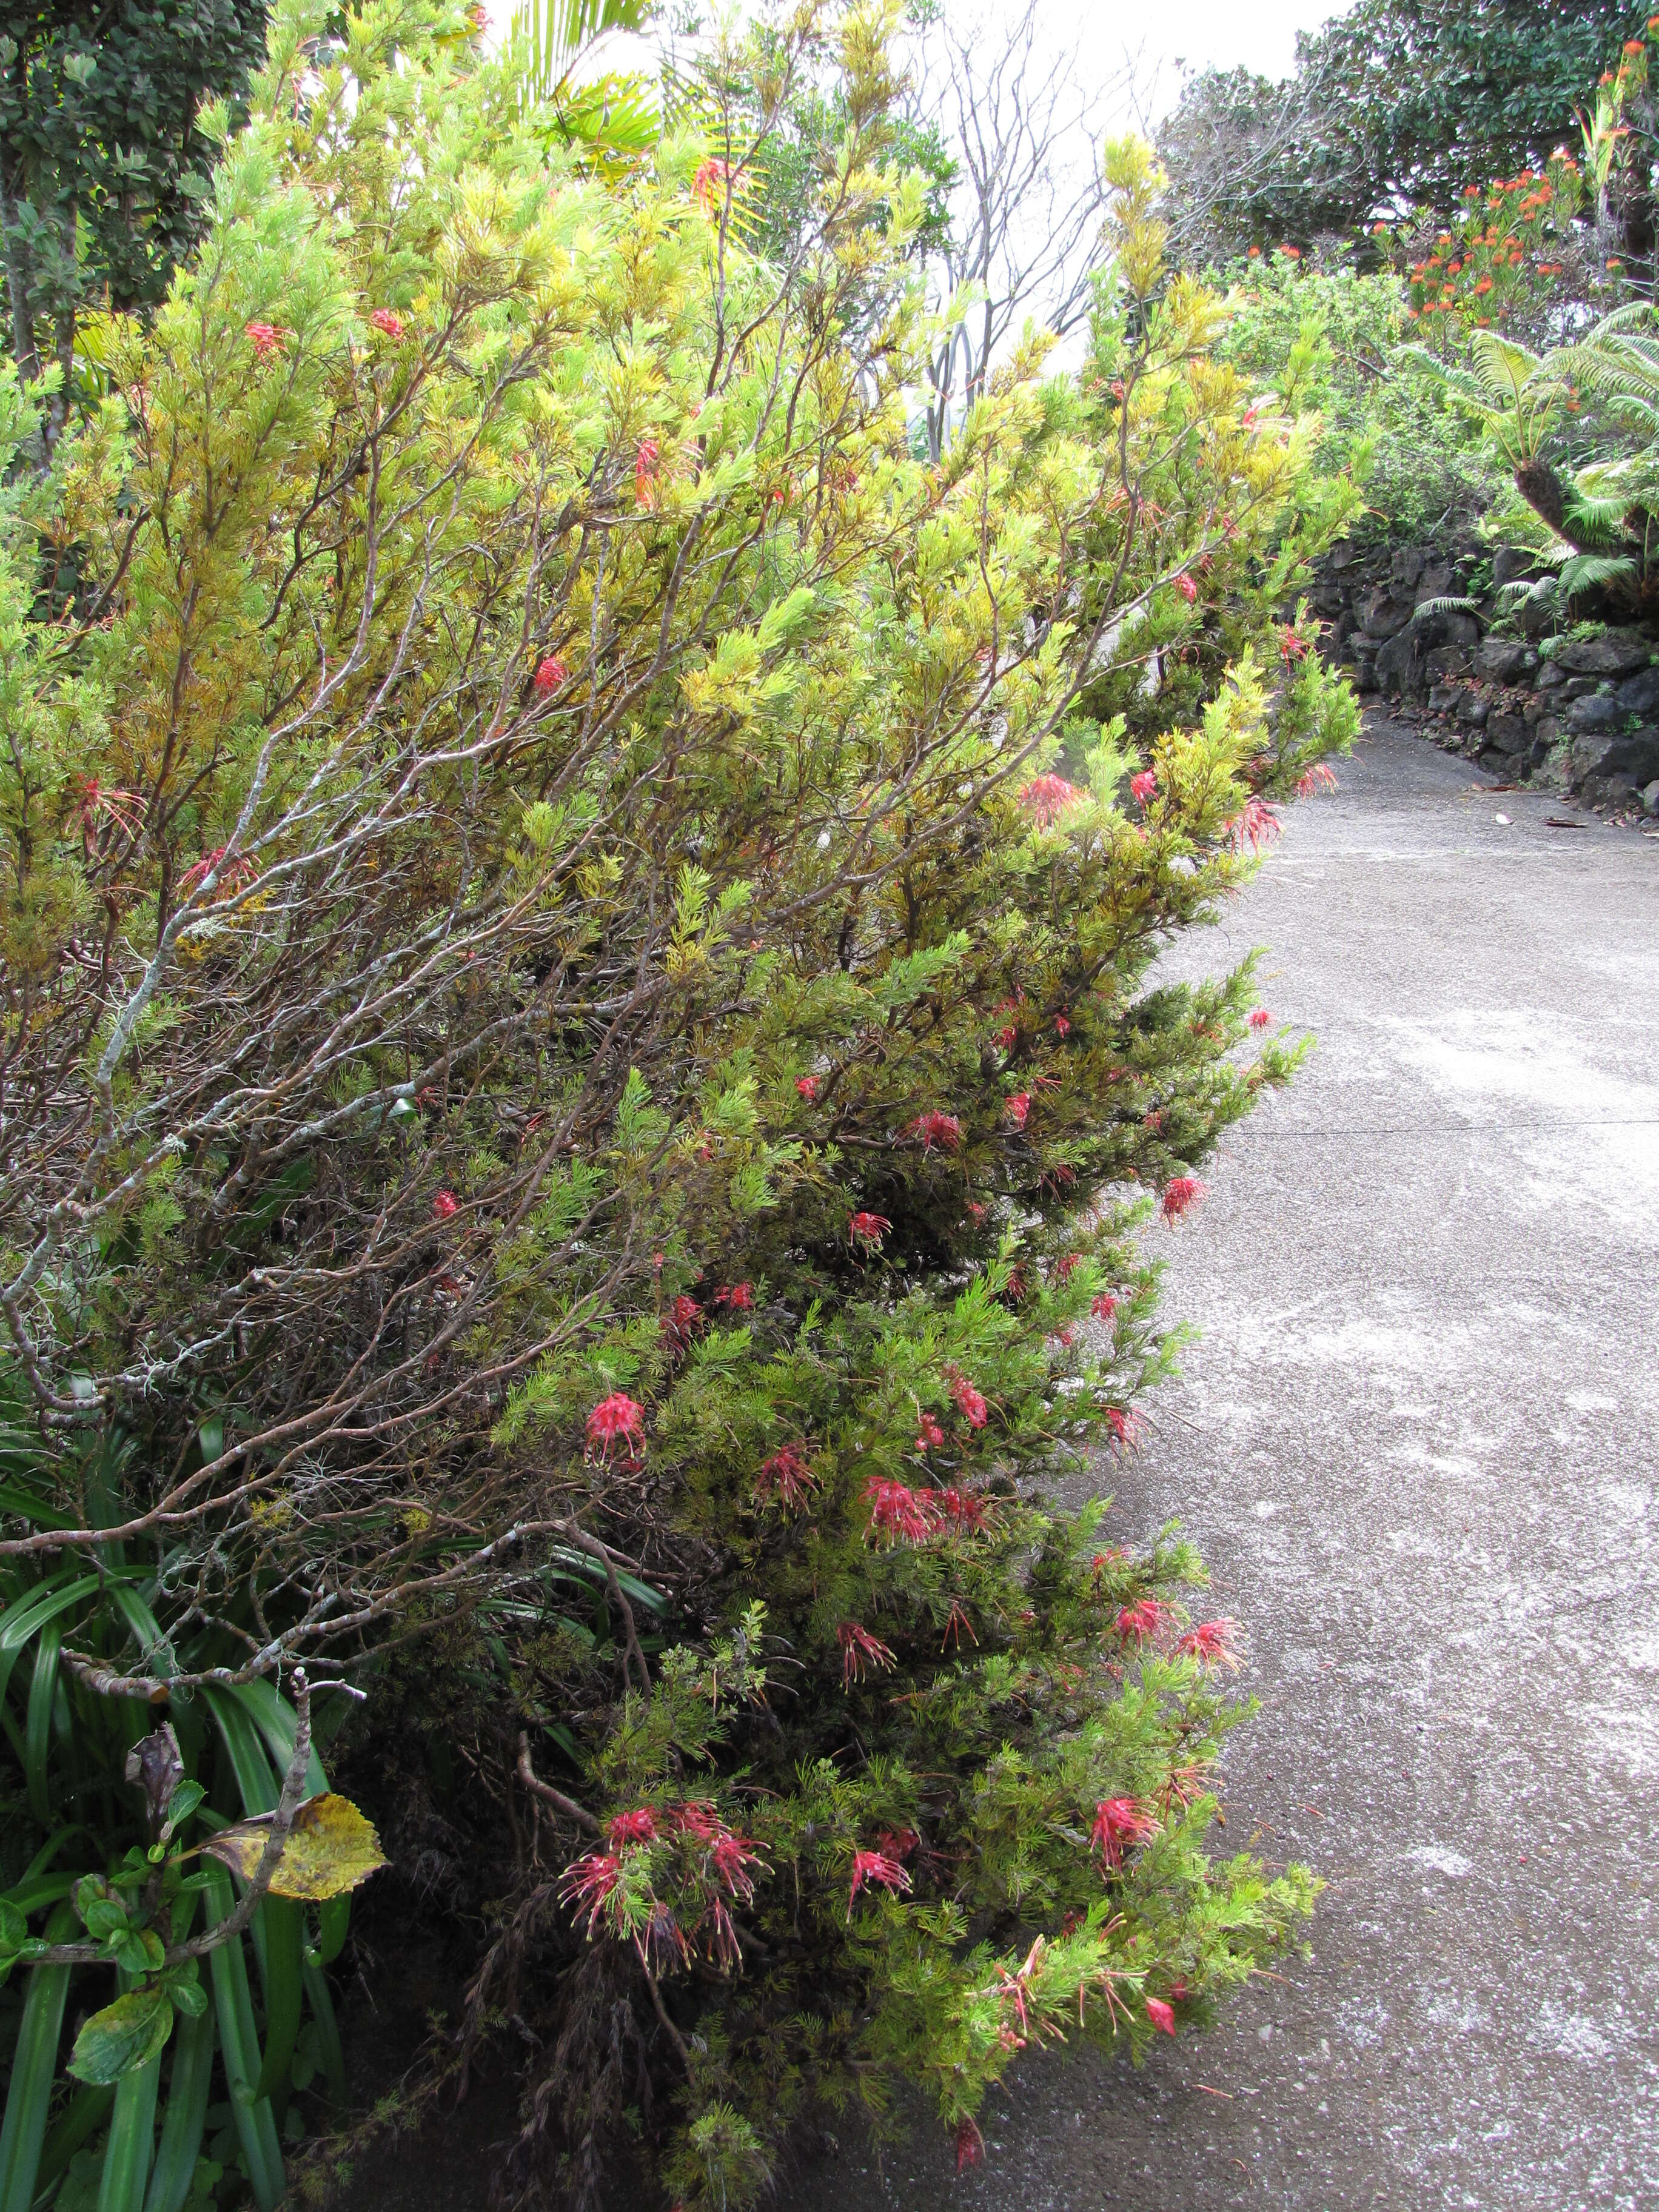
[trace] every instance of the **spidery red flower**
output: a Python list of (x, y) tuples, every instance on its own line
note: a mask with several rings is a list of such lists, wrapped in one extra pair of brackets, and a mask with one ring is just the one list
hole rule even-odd
[(952, 1375), (951, 1381), (951, 1396), (957, 1407), (972, 1428), (978, 1429), (985, 1425), (988, 1417), (987, 1401), (968, 1378), (957, 1373)]
[(935, 1502), (943, 1513), (959, 1526), (971, 1532), (976, 1532), (985, 1526), (989, 1509), (989, 1501), (980, 1494), (948, 1486), (932, 1493)]
[(625, 1394), (618, 1391), (606, 1397), (592, 1409), (586, 1422), (588, 1447), (602, 1460), (608, 1457), (611, 1446), (620, 1438), (629, 1446), (630, 1453), (644, 1448), (643, 1408)]
[(1157, 770), (1150, 768), (1139, 772), (1130, 779), (1130, 789), (1134, 798), (1144, 808), (1148, 805), (1158, 790), (1158, 780)]
[(696, 1299), (688, 1294), (682, 1293), (676, 1296), (662, 1320), (662, 1333), (678, 1350), (684, 1351), (703, 1324), (704, 1316)]
[(878, 1477), (871, 1477), (862, 1494), (871, 1510), (866, 1534), (872, 1542), (884, 1537), (891, 1543), (921, 1544), (938, 1531), (942, 1518), (930, 1492)]
[(566, 1871), (560, 1893), (563, 1901), (572, 1905), (578, 1918), (586, 1914), (588, 1937), (593, 1936), (599, 1917), (622, 1878), (622, 1862), (611, 1852), (594, 1852), (572, 1863)]
[(732, 1895), (745, 1902), (753, 1898), (754, 1882), (750, 1869), (761, 1863), (757, 1847), (749, 1839), (741, 1838), (722, 1826), (713, 1838), (711, 1855), (717, 1875)]
[(850, 1215), (848, 1226), (850, 1237), (871, 1248), (879, 1248), (884, 1236), (893, 1226), (890, 1219), (873, 1212), (860, 1210)]
[(631, 1845), (655, 1841), (658, 1832), (655, 1814), (650, 1808), (641, 1808), (614, 1816), (609, 1824), (608, 1833), (612, 1851), (619, 1851)]
[(1006, 1102), (1005, 1110), (1006, 1116), (1017, 1129), (1023, 1130), (1026, 1126), (1030, 1103), (1030, 1093), (1021, 1092), (1011, 1096)]
[(280, 328), (268, 323), (256, 320), (248, 322), (245, 326), (245, 334), (252, 343), (256, 358), (263, 360), (274, 352), (282, 353), (287, 333)]
[(203, 883), (210, 873), (216, 873), (225, 889), (234, 889), (253, 879), (258, 874), (257, 866), (250, 857), (242, 854), (227, 861), (228, 848), (222, 846), (204, 854), (179, 880), (180, 893), (188, 894)]
[(562, 686), (568, 679), (568, 672), (566, 663), (558, 656), (546, 656), (538, 664), (534, 677), (534, 689), (539, 696), (547, 696)]
[(930, 1413), (924, 1411), (919, 1416), (919, 1431), (915, 1447), (917, 1451), (925, 1451), (943, 1443), (945, 1439), (943, 1429)]
[(1299, 777), (1295, 787), (1297, 797), (1306, 799), (1322, 792), (1334, 792), (1339, 788), (1338, 779), (1328, 764), (1320, 762), (1309, 769)]
[(1232, 1647), (1238, 1624), (1230, 1618), (1222, 1618), (1199, 1624), (1178, 1639), (1175, 1648), (1178, 1654), (1194, 1658), (1202, 1664), (1222, 1664), (1233, 1668), (1239, 1664)]
[(837, 1630), (837, 1638), (842, 1655), (844, 1687), (849, 1687), (856, 1680), (862, 1680), (868, 1670), (889, 1671), (897, 1663), (894, 1652), (859, 1623), (843, 1622)]
[(1087, 795), (1085, 792), (1062, 777), (1053, 774), (1043, 774), (1035, 778), (1019, 792), (1019, 799), (1042, 828), (1048, 826), (1068, 807)]
[(433, 1212), (434, 1219), (441, 1221), (453, 1218), (459, 1210), (459, 1201), (453, 1193), (447, 1188), (442, 1188), (435, 1194), (433, 1206)]
[(656, 500), (656, 483), (659, 465), (659, 450), (655, 439), (647, 437), (641, 440), (636, 451), (635, 476), (636, 499), (641, 505), (654, 506)]
[(1171, 1179), (1165, 1188), (1161, 1199), (1161, 1211), (1165, 1220), (1172, 1224), (1181, 1218), (1203, 1198), (1206, 1187), (1200, 1179), (1190, 1176), (1177, 1176)]
[(1133, 1448), (1139, 1441), (1140, 1431), (1139, 1418), (1131, 1412), (1115, 1407), (1108, 1407), (1105, 1415), (1106, 1422), (1116, 1445), (1126, 1451)]
[(785, 1510), (794, 1510), (805, 1504), (809, 1491), (817, 1486), (817, 1478), (794, 1445), (786, 1445), (763, 1463), (755, 1478), (756, 1496), (764, 1501), (775, 1499)]
[(746, 1281), (732, 1285), (718, 1287), (713, 1294), (713, 1303), (717, 1306), (723, 1306), (733, 1310), (752, 1310), (754, 1305), (753, 1285)]
[(1091, 1303), (1091, 1312), (1093, 1317), (1103, 1322), (1110, 1322), (1116, 1313), (1118, 1302), (1114, 1294), (1103, 1292), (1096, 1296)]
[(936, 1108), (921, 1115), (909, 1127), (906, 1133), (921, 1138), (925, 1152), (937, 1145), (946, 1150), (954, 1150), (961, 1144), (963, 1133), (959, 1119)]
[(1115, 1626), (1120, 1635), (1139, 1643), (1156, 1634), (1169, 1616), (1169, 1607), (1156, 1598), (1146, 1597), (1121, 1608), (1117, 1615)]
[(705, 159), (696, 172), (693, 182), (693, 195), (702, 213), (708, 217), (723, 206), (726, 191), (732, 176), (731, 166), (725, 160), (712, 156)]
[(816, 1102), (819, 1093), (820, 1079), (811, 1074), (796, 1079), (795, 1087), (799, 1096), (809, 1103)]
[(1121, 1864), (1125, 1849), (1141, 1843), (1158, 1832), (1157, 1820), (1132, 1798), (1118, 1797), (1098, 1802), (1091, 1831), (1092, 1846), (1106, 1865), (1115, 1868)]
[(1275, 841), (1282, 832), (1282, 823), (1270, 806), (1256, 794), (1251, 794), (1242, 812), (1226, 825), (1229, 836), (1237, 850), (1242, 851), (1247, 841), (1253, 851)]
[(880, 1886), (896, 1893), (907, 1893), (912, 1888), (910, 1876), (903, 1866), (881, 1851), (858, 1850), (854, 1853), (847, 1918), (851, 1919), (853, 1905), (861, 1889), (868, 1886)]
[(686, 1801), (669, 1809), (668, 1818), (672, 1826), (678, 1832), (699, 1840), (712, 1841), (724, 1831), (714, 1806), (703, 1801)]
[(406, 334), (405, 326), (401, 318), (392, 309), (379, 307), (371, 312), (368, 320), (374, 329), (395, 343), (402, 342)]
[(1267, 1009), (1259, 1007), (1252, 1011), (1249, 1018), (1249, 1026), (1255, 1030), (1263, 1030), (1271, 1024), (1272, 1017)]

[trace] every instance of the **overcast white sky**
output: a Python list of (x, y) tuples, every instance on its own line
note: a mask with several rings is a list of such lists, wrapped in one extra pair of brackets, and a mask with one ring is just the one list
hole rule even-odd
[[(1126, 50), (1139, 53), (1143, 86), (1156, 86), (1154, 112), (1171, 104), (1178, 88), (1180, 61), (1194, 67), (1246, 65), (1271, 78), (1283, 76), (1292, 64), (1296, 30), (1314, 28), (1334, 15), (1344, 13), (1353, 0), (1044, 0), (1057, 46), (1079, 45), (1085, 62), (1097, 66), (1103, 80), (1118, 76)], [(514, 14), (515, 0), (486, 0), (492, 21), (504, 26)], [(968, 16), (1000, 12), (993, 0), (988, 6), (962, 6), (960, 12)], [(946, 2), (957, 13), (958, 0)]]

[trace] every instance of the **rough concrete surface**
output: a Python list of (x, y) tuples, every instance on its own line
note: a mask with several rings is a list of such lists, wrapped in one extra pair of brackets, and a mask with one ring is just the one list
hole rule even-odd
[(1569, 2212), (1659, 2208), (1659, 1919), (1655, 1914), (1659, 1737), (1659, 841), (1581, 817), (1544, 795), (1502, 791), (1387, 721), (1374, 721), (1335, 798), (1300, 806), (1261, 877), (1181, 964), (1212, 966), (1262, 944), (1261, 1000), (1319, 1042), (1301, 1079), (1225, 1139), (1203, 1210), (1157, 1243), (1170, 1254), (1167, 1305), (1203, 1332), (1152, 1413), (1148, 1444), (1111, 1474), (1120, 1540), (1178, 1515), (1211, 1563), (1214, 1609), (1245, 1622), (1258, 1714), (1230, 1743), (1228, 1842), (1310, 1862), (1326, 1879), (1308, 1960), (1245, 1991), (1215, 2032), (1163, 2047), (1142, 2074), (1095, 2057), (1028, 2059), (987, 2115), (988, 2164), (957, 2181), (936, 2127), (881, 2163), (854, 2142), (784, 2193), (810, 2212), (860, 2212), (933, 2200), (1042, 2212), (1276, 2207), (1276, 2212)]

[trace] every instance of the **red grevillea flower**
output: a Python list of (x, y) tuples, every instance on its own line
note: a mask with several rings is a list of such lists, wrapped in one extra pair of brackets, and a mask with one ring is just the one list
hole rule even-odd
[(744, 1838), (722, 1826), (714, 1838), (711, 1854), (717, 1875), (730, 1893), (745, 1902), (752, 1899), (755, 1886), (749, 1868), (761, 1863), (757, 1848), (750, 1839)]
[(956, 1405), (972, 1428), (978, 1429), (985, 1425), (988, 1417), (987, 1401), (967, 1377), (954, 1372), (951, 1378), (951, 1393)]
[(1262, 1030), (1271, 1024), (1272, 1017), (1267, 1009), (1259, 1007), (1252, 1011), (1249, 1018), (1249, 1026), (1255, 1030)]
[[(1001, 1050), (1011, 1049), (1018, 1039), (1018, 1026), (1012, 1023), (994, 1032), (994, 1041)], [(1023, 1001), (1015, 998), (1003, 1000), (995, 1010), (997, 1013), (1017, 1012)]]
[(1117, 1616), (1115, 1625), (1119, 1633), (1139, 1643), (1155, 1634), (1168, 1617), (1170, 1609), (1162, 1601), (1146, 1596), (1121, 1608)]
[(1087, 795), (1082, 789), (1058, 775), (1044, 774), (1036, 777), (1021, 790), (1018, 795), (1021, 802), (1033, 816), (1040, 826), (1048, 827), (1066, 809)]
[(786, 1445), (763, 1462), (755, 1476), (755, 1495), (764, 1502), (774, 1499), (786, 1510), (795, 1510), (804, 1504), (810, 1489), (817, 1486), (817, 1479), (795, 1445)]
[(586, 1420), (587, 1445), (602, 1459), (607, 1458), (611, 1447), (619, 1438), (624, 1441), (631, 1452), (644, 1447), (643, 1408), (625, 1394), (617, 1391), (592, 1407)]
[(976, 1532), (984, 1527), (989, 1509), (989, 1501), (980, 1494), (946, 1486), (932, 1493), (933, 1500), (943, 1513), (959, 1526), (971, 1532)]
[(906, 1133), (921, 1138), (925, 1152), (937, 1145), (947, 1150), (954, 1150), (961, 1144), (963, 1133), (959, 1119), (936, 1108), (919, 1116), (909, 1127)]
[(1055, 1016), (1054, 1026), (1057, 1035), (1063, 1038), (1069, 1035), (1072, 1025), (1068, 1017), (1062, 1013)]
[(921, 1544), (936, 1533), (942, 1519), (930, 1492), (874, 1476), (866, 1484), (862, 1497), (870, 1508), (870, 1520), (866, 1534), (872, 1541), (885, 1537), (890, 1543)]
[(562, 1900), (572, 1905), (578, 1918), (586, 1913), (589, 1938), (594, 1935), (599, 1917), (621, 1879), (623, 1870), (620, 1860), (611, 1852), (594, 1852), (576, 1861), (567, 1869), (561, 1889)]
[(1194, 1658), (1203, 1665), (1219, 1663), (1234, 1668), (1239, 1664), (1231, 1645), (1239, 1625), (1232, 1619), (1224, 1617), (1197, 1625), (1178, 1640), (1175, 1648), (1178, 1654)]
[(655, 1814), (648, 1807), (615, 1815), (609, 1824), (608, 1832), (612, 1851), (619, 1851), (630, 1845), (655, 1841), (658, 1832)]
[(1005, 1303), (1014, 1304), (1023, 1303), (1028, 1294), (1030, 1285), (1029, 1273), (1024, 1262), (1017, 1262), (1010, 1271), (1001, 1295)]
[(860, 1210), (850, 1215), (848, 1225), (849, 1235), (854, 1240), (873, 1249), (879, 1249), (884, 1235), (893, 1226), (890, 1219), (873, 1212)]
[(1165, 1220), (1172, 1224), (1181, 1218), (1204, 1197), (1207, 1187), (1200, 1179), (1190, 1176), (1177, 1176), (1171, 1179), (1164, 1188), (1160, 1203), (1161, 1211)]
[(919, 1431), (915, 1447), (917, 1451), (925, 1451), (943, 1443), (945, 1440), (943, 1429), (930, 1412), (923, 1411), (919, 1417)]
[(849, 1687), (854, 1680), (862, 1680), (867, 1670), (889, 1671), (897, 1663), (894, 1652), (859, 1623), (843, 1622), (837, 1630), (837, 1638), (842, 1653), (844, 1687)]
[(533, 682), (536, 693), (545, 697), (556, 690), (567, 682), (568, 674), (567, 664), (558, 656), (546, 656), (539, 662), (536, 669)]
[(816, 1102), (819, 1093), (820, 1079), (811, 1074), (797, 1079), (795, 1085), (799, 1095), (809, 1103)]
[(1308, 769), (1298, 780), (1295, 788), (1298, 798), (1307, 799), (1321, 792), (1335, 792), (1339, 787), (1338, 780), (1334, 771), (1326, 763), (1319, 763)]
[(655, 439), (647, 437), (640, 441), (636, 452), (635, 477), (636, 498), (641, 505), (651, 506), (655, 504), (656, 483), (659, 464), (659, 450)]
[(1242, 851), (1247, 840), (1253, 851), (1275, 841), (1282, 832), (1282, 823), (1270, 806), (1257, 795), (1252, 794), (1240, 814), (1226, 825), (1229, 836), (1237, 850)]
[(454, 1194), (447, 1188), (442, 1188), (435, 1194), (433, 1206), (434, 1218), (441, 1221), (453, 1217), (459, 1210), (459, 1201)]
[(1158, 788), (1158, 781), (1157, 770), (1150, 768), (1139, 772), (1130, 779), (1130, 789), (1134, 798), (1144, 808), (1149, 805)]
[(256, 865), (249, 856), (240, 855), (228, 862), (226, 857), (228, 848), (222, 846), (204, 854), (180, 879), (179, 889), (182, 893), (188, 894), (204, 882), (209, 874), (217, 872), (225, 888), (234, 889), (254, 878), (258, 872)]
[(662, 1334), (672, 1341), (678, 1350), (684, 1351), (703, 1324), (704, 1316), (696, 1298), (682, 1292), (674, 1298), (661, 1323)]
[(723, 205), (726, 190), (732, 173), (730, 165), (724, 160), (712, 156), (705, 159), (700, 165), (694, 177), (692, 191), (699, 208), (706, 217)]
[(287, 333), (278, 327), (263, 321), (250, 321), (245, 326), (245, 334), (252, 343), (257, 359), (264, 359), (272, 353), (283, 351)]
[(1005, 1111), (1006, 1116), (1017, 1129), (1023, 1130), (1026, 1126), (1030, 1103), (1030, 1094), (1024, 1092), (1012, 1095), (1006, 1102)]
[(405, 327), (401, 318), (392, 310), (383, 307), (371, 311), (368, 320), (374, 329), (395, 343), (400, 343), (406, 335)]
[(751, 1283), (746, 1281), (730, 1286), (721, 1286), (714, 1291), (713, 1304), (726, 1307), (733, 1310), (752, 1310), (754, 1304), (753, 1287)]
[(1054, 1273), (1056, 1280), (1062, 1284), (1067, 1282), (1079, 1263), (1081, 1256), (1074, 1252), (1062, 1256), (1055, 1264)]
[(1174, 2037), (1176, 2033), (1175, 2019), (1172, 2007), (1166, 2002), (1148, 1996), (1146, 2000), (1146, 2008), (1148, 2017), (1155, 2029)]
[(1118, 1797), (1098, 1802), (1091, 1831), (1092, 1846), (1105, 1864), (1115, 1868), (1121, 1864), (1125, 1848), (1138, 1844), (1157, 1832), (1158, 1820), (1132, 1798)]
[(847, 1918), (851, 1919), (853, 1905), (861, 1889), (867, 1886), (880, 1886), (894, 1892), (908, 1892), (911, 1887), (910, 1875), (902, 1864), (880, 1851), (859, 1850), (854, 1853)]
[(921, 1840), (917, 1832), (908, 1828), (898, 1830), (887, 1829), (881, 1832), (878, 1838), (878, 1849), (886, 1856), (902, 1862), (908, 1859), (917, 1848)]
[(1118, 1302), (1114, 1294), (1103, 1292), (1096, 1296), (1091, 1302), (1091, 1311), (1093, 1317), (1103, 1322), (1112, 1321), (1116, 1312)]
[(965, 2118), (959, 2122), (955, 2133), (955, 2147), (958, 2175), (969, 2167), (978, 2164), (983, 2160), (984, 2148), (982, 2135), (972, 2118)]
[(1189, 605), (1194, 603), (1198, 595), (1196, 582), (1190, 577), (1183, 573), (1174, 579), (1175, 586)]
[(1293, 626), (1285, 626), (1279, 629), (1279, 636), (1281, 658), (1288, 665), (1303, 660), (1310, 649), (1310, 641)]
[(714, 1807), (705, 1801), (686, 1801), (669, 1809), (668, 1818), (672, 1826), (679, 1832), (699, 1840), (712, 1842), (725, 1831)]
[(1110, 1407), (1106, 1410), (1105, 1419), (1115, 1443), (1127, 1451), (1139, 1441), (1140, 1428), (1139, 1418), (1132, 1412), (1115, 1407)]

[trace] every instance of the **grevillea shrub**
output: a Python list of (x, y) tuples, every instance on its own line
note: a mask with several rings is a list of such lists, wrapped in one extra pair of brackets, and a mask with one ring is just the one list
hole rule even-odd
[[(1148, 979), (1170, 934), (1212, 915), (1354, 726), (1352, 702), (1283, 609), (1348, 499), (1310, 474), (1316, 427), (1267, 410), (1212, 354), (1218, 303), (1164, 270), (1148, 156), (1110, 149), (1117, 223), (1086, 374), (1048, 374), (1037, 341), (994, 376), (936, 469), (911, 457), (903, 392), (927, 337), (908, 252), (926, 193), (888, 161), (894, 87), (879, 15), (802, 15), (710, 65), (699, 124), (619, 184), (582, 173), (451, 9), (386, 0), (345, 20), (295, 0), (277, 10), (250, 129), (225, 147), (201, 254), (149, 327), (114, 330), (106, 400), (63, 439), (53, 477), (8, 479), (3, 571), (4, 1309), (17, 1384), (64, 1464), (65, 1527), (8, 1519), (0, 1551), (15, 1561), (165, 1537), (151, 1673), (222, 1621), (246, 1677), (351, 1670), (377, 1714), (465, 1741), (514, 1883), (466, 2021), (539, 2021), (515, 2185), (596, 2200), (612, 2144), (632, 2125), (665, 2190), (687, 2204), (750, 2202), (814, 2100), (884, 2116), (898, 2081), (921, 2087), (969, 2159), (986, 2087), (1061, 2027), (1137, 2053), (1190, 2025), (1307, 1911), (1309, 1878), (1206, 1852), (1231, 1627), (1203, 1619), (1197, 1561), (1175, 1540), (1127, 1556), (1054, 1498), (1056, 1478), (1133, 1437), (1135, 1397), (1170, 1364), (1142, 1239), (1191, 1234), (1205, 1154), (1296, 1052), (1251, 1028), (1249, 969), (1190, 988)], [(763, 259), (744, 246), (739, 184), (817, 72), (846, 129)], [(126, 1517), (90, 1528), (70, 1486), (92, 1430), (136, 1437)]]

